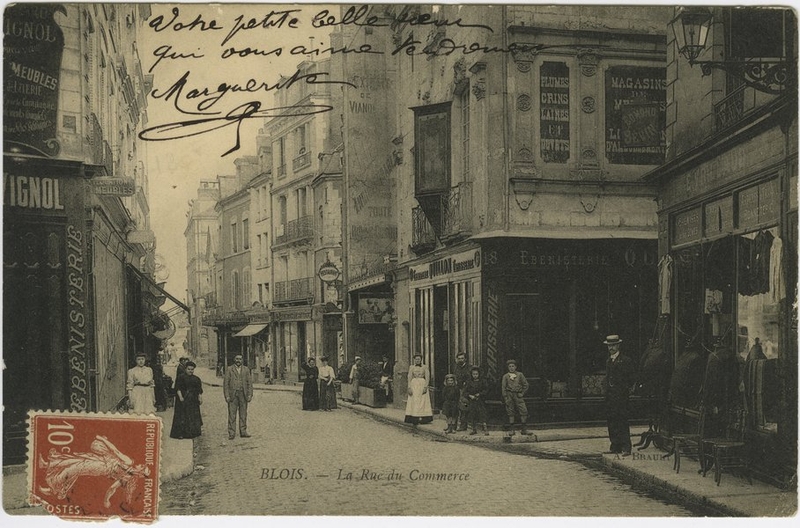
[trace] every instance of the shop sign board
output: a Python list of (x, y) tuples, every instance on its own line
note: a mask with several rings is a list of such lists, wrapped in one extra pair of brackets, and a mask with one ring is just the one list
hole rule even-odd
[(733, 228), (733, 199), (731, 195), (726, 197), (704, 205), (705, 213), (705, 227), (704, 234), (708, 237), (731, 232)]
[(699, 206), (688, 211), (677, 214), (674, 219), (674, 225), (672, 241), (674, 245), (679, 245), (700, 240), (702, 233), (702, 210)]
[(62, 56), (64, 47), (64, 37), (61, 29), (53, 19), (56, 12), (66, 13), (64, 7), (57, 4), (28, 4), (10, 4), (4, 11), (3, 66), (4, 71), (3, 100), (3, 123), (4, 151), (19, 150), (53, 156), (57, 155), (60, 149), (56, 136), (57, 128), (59, 88)]
[(430, 263), (409, 267), (409, 279), (411, 283), (416, 282), (441, 278), (449, 278), (454, 275), (479, 271), (481, 267), (481, 253), (480, 249), (475, 249), (435, 260)]
[(301, 307), (299, 308), (274, 310), (272, 313), (272, 322), (301, 321), (310, 320), (312, 316), (312, 311), (311, 307)]
[(110, 177), (100, 177), (92, 180), (92, 185), (94, 193), (98, 195), (117, 196), (134, 196), (136, 191), (135, 180), (132, 178)]
[(779, 182), (778, 178), (773, 179), (756, 186), (745, 189), (738, 193), (738, 218), (737, 227), (745, 229), (778, 221), (780, 204), (779, 189)]
[(664, 133), (666, 118), (666, 68), (626, 66), (614, 66), (607, 69), (605, 80), (606, 157), (612, 163), (625, 164), (658, 165), (663, 163), (666, 147), (666, 139)]
[(327, 284), (337, 280), (340, 276), (340, 272), (336, 265), (328, 261), (321, 265), (318, 271), (318, 276), (321, 280)]
[(544, 162), (559, 163), (566, 163), (570, 155), (570, 109), (569, 68), (565, 63), (547, 61), (540, 66), (540, 141), (541, 157)]

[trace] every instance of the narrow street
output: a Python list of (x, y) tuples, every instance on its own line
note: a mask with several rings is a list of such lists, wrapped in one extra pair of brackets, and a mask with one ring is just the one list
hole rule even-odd
[[(220, 388), (206, 386), (203, 405), (204, 435), (195, 440), (196, 468), (191, 476), (163, 485), (161, 513), (167, 515), (218, 514), (259, 515), (419, 515), (500, 516), (507, 515), (676, 516), (691, 515), (691, 511), (636, 493), (630, 487), (601, 472), (588, 469), (578, 463), (521, 456), (458, 443), (436, 442), (341, 408), (329, 413), (300, 411), (300, 394), (274, 391), (257, 391), (250, 406), (249, 428), (252, 438), (228, 440), (226, 429), (226, 407)], [(430, 480), (430, 474), (449, 474), (450, 480)]]

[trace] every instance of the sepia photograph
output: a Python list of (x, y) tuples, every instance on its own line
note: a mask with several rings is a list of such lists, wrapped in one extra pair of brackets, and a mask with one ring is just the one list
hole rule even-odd
[(797, 12), (788, 5), (479, 4), (73, 3), (19, 2), (3, 8), (2, 524), (13, 527), (96, 521), (213, 525), (223, 522), (399, 526), (419, 522), (466, 526), (513, 522), (672, 522), (678, 518), (764, 518), (783, 523), (797, 516), (798, 422), (798, 159)]

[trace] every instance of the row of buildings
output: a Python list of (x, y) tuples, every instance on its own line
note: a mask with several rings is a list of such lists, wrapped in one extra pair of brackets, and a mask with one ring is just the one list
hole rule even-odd
[(175, 329), (167, 306), (187, 308), (156, 283), (155, 239), (151, 230), (146, 154), (136, 135), (147, 124), (147, 97), (152, 79), (142, 71), (136, 38), (151, 14), (146, 4), (27, 4), (8, 5), (4, 10), (3, 165), (3, 465), (24, 462), (28, 410), (112, 411), (126, 396), (126, 371), (133, 365), (135, 352), (145, 352), (154, 366), (165, 341)]
[[(300, 380), (307, 357), (327, 355), (337, 368), (357, 355), (377, 361), (386, 353), (395, 363), (395, 391), (402, 395), (411, 355), (420, 353), (431, 370), (434, 405), (439, 406), (439, 388), (461, 350), (497, 382), (511, 357), (531, 379), (536, 422), (583, 422), (603, 419), (602, 388), (607, 354), (602, 341), (607, 334), (621, 334), (625, 353), (639, 363), (647, 351), (664, 350), (670, 367), (657, 376), (660, 387), (673, 388), (666, 413), (654, 411), (652, 398), (633, 398), (636, 417), (658, 416), (664, 431), (696, 431), (702, 414), (706, 359), (717, 346), (732, 351), (739, 382), (722, 399), (747, 417), (729, 428), (762, 455), (761, 471), (779, 480), (789, 478), (796, 464), (797, 387), (796, 294), (797, 215), (796, 24), (792, 11), (724, 8), (685, 10), (662, 7), (540, 6), (396, 6), (370, 6), (373, 25), (343, 25), (329, 36), (333, 47), (396, 51), (382, 54), (339, 54), (298, 64), (299, 73), (326, 72), (350, 86), (296, 84), (281, 93), (276, 105), (330, 104), (332, 113), (269, 119), (257, 137), (257, 155), (237, 159), (236, 174), (201, 182), (186, 228), (193, 353), (222, 368), (239, 352), (261, 378)], [(490, 397), (496, 420), (502, 416), (496, 391)]]

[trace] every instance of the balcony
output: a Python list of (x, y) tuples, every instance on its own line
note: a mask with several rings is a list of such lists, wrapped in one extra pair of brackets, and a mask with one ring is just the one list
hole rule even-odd
[(301, 153), (298, 157), (294, 158), (292, 166), (293, 166), (293, 172), (297, 172), (311, 165), (311, 154), (308, 150), (303, 153)]
[[(273, 246), (274, 247), (286, 244), (296, 243), (312, 239), (314, 235), (313, 223), (313, 219), (311, 215), (307, 215), (294, 220), (290, 221), (284, 226), (279, 226), (276, 235)], [(280, 227), (284, 229), (281, 231)]]
[(313, 287), (314, 281), (312, 277), (298, 279), (287, 281), (275, 282), (273, 302), (276, 303), (311, 300), (313, 297)]
[(717, 132), (722, 131), (736, 124), (748, 113), (755, 107), (755, 102), (756, 92), (752, 89), (747, 89), (747, 85), (741, 85), (718, 103), (714, 105), (715, 129)]
[(436, 237), (433, 229), (425, 213), (421, 207), (414, 207), (412, 210), (412, 234), (411, 249), (418, 254), (427, 252), (433, 250), (436, 245)]
[(467, 182), (463, 182), (451, 188), (448, 194), (443, 196), (442, 211), (442, 228), (441, 237), (443, 241), (471, 235), (472, 201), (471, 183)]

